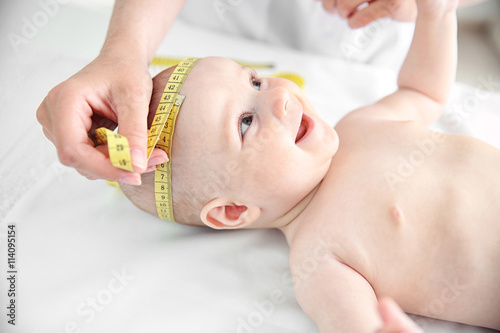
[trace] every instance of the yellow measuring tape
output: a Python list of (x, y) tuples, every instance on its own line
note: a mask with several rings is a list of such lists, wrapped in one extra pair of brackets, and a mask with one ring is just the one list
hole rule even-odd
[[(157, 108), (155, 116), (148, 135), (147, 146), (147, 159), (149, 159), (154, 148), (157, 147), (163, 149), (171, 158), (172, 140), (174, 134), (176, 119), (181, 106), (184, 100), (185, 96), (179, 95), (181, 88), (189, 73), (199, 59), (198, 58), (190, 57), (179, 62), (179, 59), (171, 58), (162, 58), (162, 64), (177, 65), (170, 77), (166, 85)], [(97, 144), (107, 144), (110, 158), (112, 165), (118, 168), (133, 172), (128, 142), (127, 138), (116, 133), (106, 128), (102, 127), (95, 131)], [(155, 172), (155, 196), (158, 216), (163, 219), (174, 221), (172, 195), (171, 160), (158, 166)], [(299, 87), (303, 88), (304, 82), (302, 77), (294, 73), (283, 72), (281, 73), (276, 73), (270, 76), (288, 79), (296, 83)], [(111, 185), (120, 188), (117, 182), (106, 181)], [(255, 68), (257, 64), (242, 64)], [(272, 67), (272, 65), (260, 65), (264, 68)], [(152, 65), (156, 62), (153, 60)]]
[[(178, 113), (185, 96), (179, 95), (181, 88), (189, 73), (199, 59), (192, 57), (185, 59), (179, 63), (171, 75), (168, 81), (160, 100), (150, 131), (148, 138), (148, 151), (147, 155), (148, 159), (155, 146), (164, 150), (171, 159), (172, 140), (174, 134), (175, 124)], [(158, 216), (163, 219), (174, 221), (172, 194), (171, 171), (171, 160), (166, 163), (162, 164), (155, 171), (155, 196)]]
[[(176, 65), (182, 61), (183, 61), (182, 58), (156, 56), (152, 60), (150, 64), (151, 66), (155, 66), (170, 67)], [(275, 64), (269, 63), (260, 63), (246, 62), (237, 60), (233, 60), (243, 66), (244, 66), (256, 69), (266, 69), (273, 68)]]
[[(154, 148), (157, 147), (162, 149), (171, 157), (172, 140), (174, 133), (176, 119), (185, 96), (179, 95), (181, 88), (189, 73), (199, 59), (191, 57), (183, 60), (177, 64), (166, 85), (160, 100), (148, 135), (147, 146), (147, 159), (149, 159)], [(106, 128), (102, 127), (95, 130), (97, 144), (108, 144), (109, 155), (113, 166), (132, 172), (134, 171), (131, 162), (128, 141), (125, 137), (118, 134)], [(174, 221), (172, 197), (171, 164), (171, 160), (158, 166), (155, 172), (155, 194), (158, 216), (163, 219)], [(115, 182), (107, 182), (110, 184), (119, 187)]]
[[(275, 72), (264, 76), (268, 76), (287, 79), (293, 82), (298, 85), (303, 90), (305, 86), (305, 81), (303, 77), (297, 73), (289, 72)], [(158, 56), (153, 58), (150, 64), (152, 66), (168, 67), (176, 65), (183, 60), (179, 58), (169, 57), (164, 57)], [(234, 61), (243, 66), (255, 69), (256, 70), (263, 70), (270, 69), (274, 68), (274, 64), (270, 63), (261, 63), (247, 62), (233, 59)]]
[(113, 166), (122, 169), (132, 172), (134, 171), (131, 162), (129, 146), (127, 138), (116, 133), (104, 127), (102, 127), (95, 130), (96, 141), (99, 145), (108, 144), (109, 157)]

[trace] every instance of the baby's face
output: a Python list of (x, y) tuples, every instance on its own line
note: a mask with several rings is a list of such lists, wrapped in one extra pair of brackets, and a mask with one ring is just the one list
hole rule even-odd
[[(211, 184), (216, 188), (224, 188), (223, 194), (217, 194), (239, 205), (255, 205), (261, 210), (257, 222), (273, 220), (286, 213), (319, 184), (327, 172), (332, 158), (338, 147), (338, 137), (333, 128), (321, 120), (301, 91), (293, 82), (284, 79), (256, 77), (252, 70), (225, 58), (211, 57), (201, 59), (191, 71), (181, 91), (186, 98), (179, 114), (174, 141), (173, 159), (179, 154), (200, 154), (198, 163), (208, 163), (218, 170), (218, 184)], [(203, 155), (199, 151), (175, 151), (177, 140), (197, 140), (203, 147)]]

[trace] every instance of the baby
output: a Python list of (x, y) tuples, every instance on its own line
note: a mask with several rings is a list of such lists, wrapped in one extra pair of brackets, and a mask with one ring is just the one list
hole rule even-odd
[[(500, 259), (500, 151), (476, 138), (434, 132), (426, 127), (441, 116), (454, 77), (456, 62), (456, 0), (418, 0), (419, 11), (413, 42), (398, 78), (399, 90), (374, 104), (350, 112), (333, 129), (319, 117), (298, 87), (290, 81), (277, 78), (260, 78), (251, 70), (226, 59), (213, 57), (202, 59), (194, 66), (180, 93), (186, 96), (177, 120), (171, 156), (174, 213), (177, 222), (220, 229), (253, 228), (278, 228), (283, 232), (290, 246), (290, 264), (297, 299), (304, 310), (316, 323), (320, 332), (384, 332), (419, 331), (412, 322), (392, 322), (377, 311), (378, 300), (385, 297), (393, 298), (405, 312), (500, 330)], [(153, 173), (143, 174), (143, 185), (137, 187), (122, 185), (123, 192), (140, 208), (156, 216)], [(155, 76), (151, 108), (153, 113), (173, 68)]]

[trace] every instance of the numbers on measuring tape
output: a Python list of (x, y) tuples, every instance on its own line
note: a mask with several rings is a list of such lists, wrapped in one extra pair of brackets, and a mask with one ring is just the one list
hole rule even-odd
[(130, 153), (129, 146), (127, 138), (116, 133), (104, 127), (96, 129), (95, 133), (97, 144), (102, 145), (107, 144), (108, 146), (109, 157), (113, 166), (124, 170), (133, 172), (134, 171), (132, 166)]
[[(171, 144), (174, 133), (174, 125), (181, 105), (185, 96), (179, 95), (182, 85), (187, 77), (188, 73), (198, 60), (197, 58), (187, 58), (178, 65), (174, 70), (166, 85), (155, 114), (148, 137), (148, 150), (147, 157), (149, 158), (155, 146), (164, 150), (169, 157), (171, 154)], [(171, 162), (169, 161), (158, 166), (155, 172), (155, 196), (158, 216), (163, 219), (173, 220), (173, 209), (171, 187)]]
[[(175, 121), (184, 97), (179, 94), (183, 84), (192, 68), (198, 60), (197, 58), (186, 58), (177, 65), (167, 83), (159, 102), (147, 139), (147, 158), (149, 159), (155, 146), (165, 150), (170, 158)], [(155, 194), (158, 216), (163, 219), (173, 220), (173, 211), (171, 181), (171, 161), (160, 165), (155, 172)], [(99, 144), (108, 144), (111, 163), (116, 167), (124, 169), (129, 171), (133, 171), (128, 143), (125, 138), (104, 128), (96, 129), (96, 139)], [(303, 78), (293, 73), (279, 73), (271, 76), (286, 78), (297, 83), (302, 89), (304, 82)], [(273, 66), (265, 65), (265, 69)], [(246, 66), (255, 67), (251, 65), (243, 64)]]
[[(189, 72), (198, 59), (196, 58), (188, 58), (180, 63), (174, 70), (166, 85), (158, 106), (155, 117), (148, 136), (148, 146), (147, 159), (151, 156), (152, 151), (160, 138), (160, 135), (174, 108), (174, 103), (179, 106), (182, 104), (183, 96), (179, 95), (180, 90)], [(158, 129), (155, 128), (156, 125)]]
[[(164, 150), (170, 157), (171, 149), (171, 144), (174, 133), (174, 126), (180, 108), (185, 97), (179, 94), (182, 86), (189, 72), (198, 60), (197, 58), (185, 58), (174, 70), (166, 85), (159, 103), (148, 134), (147, 143), (147, 158), (149, 159), (154, 148), (156, 146)], [(102, 127), (95, 131), (96, 140), (98, 144), (107, 144), (110, 158), (113, 166), (132, 172), (134, 171), (132, 165), (128, 140), (124, 137), (106, 128)], [(163, 219), (174, 220), (173, 215), (172, 190), (171, 183), (171, 162), (161, 164), (155, 172), (155, 194), (158, 216)]]

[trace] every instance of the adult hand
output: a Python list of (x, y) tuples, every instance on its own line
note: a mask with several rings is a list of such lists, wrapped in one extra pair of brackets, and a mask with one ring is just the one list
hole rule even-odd
[[(152, 80), (145, 62), (123, 53), (117, 54), (102, 53), (96, 59), (73, 76), (51, 90), (37, 110), (37, 119), (42, 124), (44, 134), (56, 147), (60, 161), (65, 165), (73, 167), (81, 174), (90, 179), (105, 179), (118, 181), (134, 185), (140, 184), (141, 180), (140, 173), (154, 169), (154, 165), (166, 162), (168, 158), (163, 150), (155, 149), (148, 163), (146, 159), (147, 131), (147, 118), (152, 87)], [(95, 147), (93, 137), (95, 129), (102, 126), (112, 129), (119, 123), (119, 133), (128, 138), (134, 173), (118, 169), (111, 165), (106, 146)]]
[(417, 8), (415, 0), (374, 0), (370, 1), (364, 0), (322, 0), (324, 9), (333, 14), (337, 14), (341, 17), (348, 20), (348, 24), (353, 28), (359, 28), (367, 25), (379, 19), (387, 17), (397, 21), (410, 22), (415, 21), (417, 13)]
[(401, 309), (395, 302), (391, 299), (386, 298), (379, 301), (378, 310), (383, 322), (383, 327), (376, 331), (376, 333), (424, 333)]

